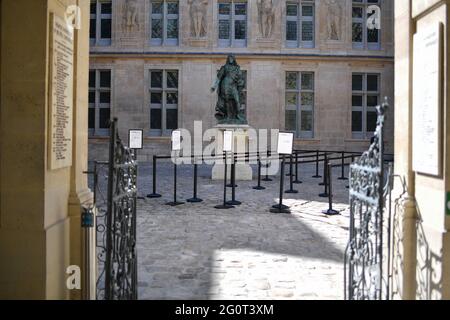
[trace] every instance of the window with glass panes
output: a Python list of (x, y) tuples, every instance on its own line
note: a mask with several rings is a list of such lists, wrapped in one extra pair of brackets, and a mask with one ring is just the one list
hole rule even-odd
[(107, 135), (109, 132), (109, 122), (111, 115), (111, 70), (89, 70), (89, 108), (88, 115), (89, 113), (88, 121), (89, 131), (90, 135)]
[(368, 8), (372, 5), (380, 6), (380, 0), (353, 0), (352, 13), (352, 37), (353, 47), (357, 49), (380, 50), (380, 30), (375, 28), (371, 29), (368, 26), (367, 20), (374, 12)]
[(218, 38), (219, 46), (224, 47), (245, 47), (247, 44), (247, 2), (241, 1), (219, 1), (218, 6), (218, 19), (219, 23), (218, 30)]
[(102, 0), (92, 0), (90, 8), (90, 44), (93, 46), (111, 45), (112, 23), (112, 1)]
[(151, 45), (178, 45), (179, 33), (179, 5), (178, 1), (151, 1)]
[(314, 134), (314, 72), (286, 72), (286, 94), (285, 117), (285, 130), (290, 131), (295, 133), (297, 137), (304, 138), (313, 138)]
[(352, 130), (353, 138), (358, 139), (366, 139), (372, 137), (376, 129), (377, 115), (376, 108), (379, 104), (380, 90), (380, 75), (376, 74), (354, 73), (352, 76)]
[(150, 135), (170, 135), (173, 130), (178, 129), (178, 110), (179, 94), (178, 90), (179, 76), (178, 70), (150, 70)]
[(297, 47), (314, 48), (314, 11), (315, 13), (314, 1), (288, 1), (286, 4), (286, 47)]

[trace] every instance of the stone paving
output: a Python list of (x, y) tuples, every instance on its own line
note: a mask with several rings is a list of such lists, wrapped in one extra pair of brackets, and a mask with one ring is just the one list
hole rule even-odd
[[(279, 175), (271, 182), (262, 182), (267, 190), (257, 191), (252, 189), (256, 182), (237, 181), (236, 198), (243, 204), (231, 210), (218, 210), (213, 207), (221, 203), (223, 196), (223, 182), (210, 180), (211, 167), (206, 165), (199, 166), (198, 194), (205, 202), (171, 207), (164, 204), (172, 200), (173, 180), (173, 166), (170, 162), (158, 163), (157, 190), (164, 197), (156, 199), (141, 198), (138, 203), (138, 250), (139, 268), (139, 299), (343, 299), (343, 255), (348, 237), (348, 196), (347, 181), (336, 180), (340, 169), (336, 167), (333, 181), (334, 191), (334, 207), (342, 214), (335, 216), (325, 216), (321, 211), (328, 208), (328, 199), (317, 197), (324, 189), (317, 184), (322, 180), (312, 178), (314, 167), (309, 165), (300, 167), (300, 176), (304, 183), (294, 185), (299, 194), (285, 194), (285, 204), (291, 206), (292, 214), (269, 214), (269, 208), (278, 201)], [(192, 196), (192, 166), (180, 165), (178, 171), (178, 199), (184, 201)], [(139, 191), (141, 197), (151, 191), (151, 164), (140, 163)], [(289, 181), (287, 177), (286, 189)]]

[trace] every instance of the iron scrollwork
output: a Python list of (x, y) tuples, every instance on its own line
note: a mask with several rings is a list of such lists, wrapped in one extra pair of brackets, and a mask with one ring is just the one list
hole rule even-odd
[(377, 107), (378, 118), (374, 138), (368, 150), (354, 163), (350, 167), (350, 237), (345, 254), (345, 298), (352, 300), (375, 300), (388, 299), (389, 284), (390, 228), (390, 210), (385, 217), (386, 196), (390, 194), (391, 184), (391, 167), (386, 168), (384, 158), (384, 142), (383, 137), (386, 111), (388, 107), (387, 102)]
[(119, 136), (117, 128), (117, 118), (111, 122), (110, 135), (109, 166), (108, 177), (108, 190), (106, 224), (106, 239), (105, 276), (105, 300), (133, 300), (137, 299), (137, 263), (136, 240), (136, 216), (137, 194), (137, 163), (133, 151), (124, 146)]

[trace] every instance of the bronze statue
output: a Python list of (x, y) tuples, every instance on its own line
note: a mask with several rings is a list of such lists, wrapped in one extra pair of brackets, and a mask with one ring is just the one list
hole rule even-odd
[(239, 65), (237, 63), (233, 54), (228, 55), (226, 64), (218, 71), (217, 78), (211, 90), (213, 92), (217, 90), (218, 94), (218, 100), (216, 106), (216, 112), (215, 116), (219, 124), (247, 124), (245, 110), (241, 108), (241, 101), (240, 97), (245, 85), (245, 81)]

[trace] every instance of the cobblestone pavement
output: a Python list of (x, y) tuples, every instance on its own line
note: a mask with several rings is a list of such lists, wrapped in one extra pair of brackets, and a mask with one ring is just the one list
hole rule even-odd
[[(328, 208), (328, 199), (317, 197), (324, 189), (317, 184), (321, 179), (310, 178), (314, 173), (314, 166), (301, 166), (300, 176), (304, 183), (294, 185), (299, 194), (285, 194), (285, 204), (291, 206), (292, 214), (269, 214), (269, 208), (278, 201), (279, 175), (271, 182), (262, 182), (267, 190), (257, 191), (252, 189), (256, 182), (237, 181), (236, 198), (243, 204), (231, 210), (215, 210), (214, 206), (221, 203), (223, 196), (223, 182), (210, 180), (211, 167), (204, 165), (199, 167), (198, 194), (205, 202), (171, 207), (164, 204), (172, 200), (173, 180), (173, 165), (167, 162), (158, 164), (157, 182), (158, 190), (164, 197), (156, 199), (141, 198), (138, 203), (138, 220), (139, 299), (343, 299), (343, 253), (348, 237), (348, 196), (347, 181), (336, 180), (340, 169), (336, 168), (333, 181), (334, 191), (334, 208), (342, 213), (336, 216), (325, 216), (321, 211)], [(183, 201), (192, 196), (192, 166), (180, 165), (178, 171), (178, 199)], [(151, 164), (140, 164), (139, 189), (140, 197), (151, 191)]]

